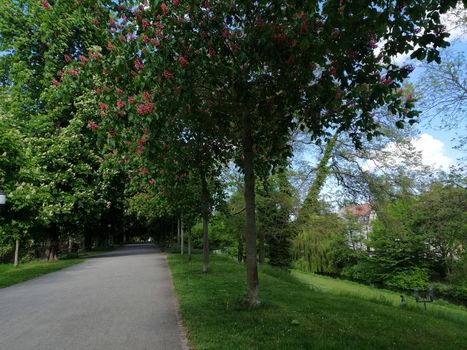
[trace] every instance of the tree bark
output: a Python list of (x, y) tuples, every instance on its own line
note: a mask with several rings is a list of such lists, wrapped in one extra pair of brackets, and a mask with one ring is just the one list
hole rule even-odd
[(247, 280), (247, 285), (246, 302), (250, 307), (254, 307), (260, 305), (259, 292), (259, 285), (256, 254), (256, 241), (257, 237), (256, 230), (255, 199), (255, 184), (254, 161), (253, 139), (252, 132), (252, 124), (249, 114), (244, 112), (243, 117), (243, 160), (244, 182), (245, 215), (246, 243), (246, 258)]
[(187, 232), (188, 236), (188, 240), (187, 245), (188, 245), (187, 250), (188, 260), (191, 261), (191, 229)]
[(310, 188), (306, 198), (302, 207), (299, 212), (298, 222), (302, 222), (306, 221), (309, 216), (318, 211), (318, 198), (322, 188), (326, 180), (329, 173), (329, 169), (327, 165), (332, 155), (332, 151), (334, 150), (339, 134), (337, 131), (332, 138), (328, 142), (325, 149), (323, 156), (320, 161), (316, 171), (316, 176)]
[(184, 237), (183, 226), (182, 215), (180, 218), (180, 235), (181, 251), (181, 255), (184, 255)]
[(208, 234), (209, 212), (209, 192), (205, 174), (202, 170), (201, 172), (201, 193), (203, 209), (202, 208), (203, 214), (202, 212), (203, 222), (203, 272), (206, 273), (209, 271), (209, 239)]
[(48, 229), (50, 230), (47, 242), (46, 255), (47, 260), (50, 261), (57, 260), (58, 246), (59, 242), (58, 241), (58, 233), (56, 230), (56, 226), (54, 226)]
[(180, 243), (180, 218), (177, 218), (177, 245), (181, 244)]
[(16, 239), (15, 244), (15, 248), (14, 261), (14, 265), (15, 267), (18, 266), (19, 260), (19, 239)]

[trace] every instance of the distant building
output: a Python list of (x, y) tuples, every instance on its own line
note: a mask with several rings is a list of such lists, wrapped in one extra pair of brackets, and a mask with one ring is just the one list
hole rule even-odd
[(355, 219), (356, 226), (349, 224), (349, 235), (348, 233), (349, 244), (353, 249), (358, 250), (368, 250), (365, 242), (368, 238), (369, 234), (371, 230), (371, 225), (376, 217), (376, 213), (372, 205), (368, 203), (364, 204), (359, 204), (349, 205), (342, 208), (340, 212), (343, 217), (347, 219)]

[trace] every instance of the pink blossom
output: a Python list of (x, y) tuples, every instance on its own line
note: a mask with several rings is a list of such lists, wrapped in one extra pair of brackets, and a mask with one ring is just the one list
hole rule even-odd
[(169, 10), (166, 4), (164, 3), (163, 2), (160, 6), (161, 9), (165, 15), (168, 15), (170, 11)]
[(98, 25), (99, 24), (99, 20), (95, 17), (93, 18), (92, 18), (91, 22), (93, 23), (91, 24)]
[(174, 77), (172, 72), (168, 70), (164, 70), (163, 75), (163, 76), (166, 80), (170, 80), (174, 78), (172, 77)]
[(73, 76), (77, 76), (78, 75), (78, 71), (75, 69), (70, 69), (68, 72), (69, 74)]
[(67, 54), (65, 54), (64, 57), (65, 61), (69, 63), (72, 62), (72, 58)]
[(90, 120), (87, 125), (88, 128), (92, 130), (94, 130), (98, 128), (98, 124), (92, 120)]
[(154, 104), (153, 103), (145, 102), (147, 103), (140, 104), (137, 108), (137, 113), (142, 116), (145, 115), (152, 113), (154, 108)]
[(51, 5), (46, 1), (48, 0), (41, 0), (41, 6), (45, 9), (47, 10), (51, 9)]
[(103, 111), (107, 111), (109, 109), (108, 105), (103, 102), (99, 102), (98, 104), (100, 109)]
[(381, 80), (381, 84), (386, 85), (384, 86), (388, 86), (392, 84), (393, 82), (393, 80), (387, 77), (385, 77), (385, 78)]
[(183, 56), (179, 56), (178, 59), (179, 63), (183, 66), (187, 66), (189, 63)]
[(215, 57), (216, 55), (216, 51), (215, 49), (211, 47), (210, 49), (209, 47), (208, 53), (208, 57), (211, 58)]
[(125, 103), (121, 100), (123, 99), (118, 99), (117, 103), (117, 107), (118, 109), (122, 109), (125, 105)]
[(52, 82), (53, 85), (55, 86), (59, 86), (60, 84), (60, 83), (57, 79), (53, 79)]
[(134, 63), (134, 67), (138, 70), (140, 70), (144, 68), (144, 65), (138, 57), (137, 59), (135, 59)]
[(178, 7), (180, 3), (180, 1), (178, 0), (173, 0), (173, 2), (172, 2), (175, 7)]
[(88, 59), (83, 55), (79, 55), (79, 58), (82, 63), (84, 63), (88, 62)]

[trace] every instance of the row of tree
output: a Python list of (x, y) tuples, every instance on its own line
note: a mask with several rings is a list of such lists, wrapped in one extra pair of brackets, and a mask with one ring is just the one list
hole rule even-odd
[[(415, 121), (414, 100), (401, 85), (413, 69), (411, 65), (399, 66), (392, 63), (393, 57), (410, 51), (413, 59), (439, 61), (439, 48), (447, 46), (447, 35), (439, 16), (457, 5), (457, 1), (443, 0), (406, 5), (400, 2), (272, 1), (173, 1), (169, 4), (159, 1), (103, 0), (59, 1), (11, 0), (0, 3), (1, 95), (2, 121), (8, 131), (4, 135), (8, 155), (2, 183), (9, 193), (8, 231), (20, 235), (34, 235), (35, 241), (47, 242), (46, 256), (55, 257), (60, 236), (87, 235), (93, 231), (98, 238), (111, 230), (114, 237), (125, 232), (124, 210), (158, 226), (181, 217), (184, 228), (192, 226), (199, 217), (203, 223), (204, 272), (209, 270), (208, 226), (210, 214), (225, 194), (220, 179), (223, 169), (234, 166), (242, 173), (245, 254), (247, 277), (246, 303), (252, 307), (260, 303), (257, 264), (257, 224), (265, 231), (273, 219), (276, 235), (259, 235), (260, 261), (264, 261), (266, 237), (276, 240), (268, 254), (271, 261), (282, 260), (289, 213), (286, 205), (278, 207), (273, 200), (276, 193), (287, 194), (290, 186), (282, 173), (292, 152), (292, 137), (298, 133), (318, 144), (325, 142), (331, 146), (343, 134), (347, 143), (361, 148), (384, 130), (379, 115), (384, 108), (398, 128)], [(327, 159), (319, 167), (312, 194), (298, 220), (305, 222), (319, 210), (316, 199), (326, 174)], [(274, 180), (258, 182), (272, 173), (277, 174)], [(271, 209), (274, 216), (256, 216)]]

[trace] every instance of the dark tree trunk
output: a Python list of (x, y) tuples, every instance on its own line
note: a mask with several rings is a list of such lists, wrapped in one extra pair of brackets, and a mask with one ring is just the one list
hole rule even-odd
[(49, 261), (57, 260), (58, 248), (59, 243), (58, 239), (58, 232), (57, 227), (54, 225), (49, 228), (49, 231), (47, 241), (47, 245), (45, 255), (45, 256), (48, 262)]
[(252, 129), (252, 125), (250, 117), (247, 112), (243, 114), (243, 160), (244, 182), (245, 215), (246, 247), (246, 258), (247, 280), (247, 285), (246, 302), (251, 308), (260, 304), (259, 293), (259, 285), (256, 254), (256, 227), (255, 204), (255, 185), (254, 158)]
[(209, 212), (209, 192), (205, 174), (202, 170), (201, 173), (201, 194), (203, 210), (202, 216), (203, 220), (203, 272), (206, 273), (209, 271), (209, 239), (208, 234)]

